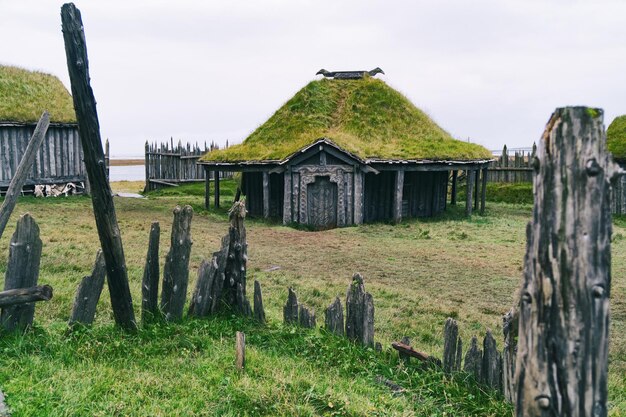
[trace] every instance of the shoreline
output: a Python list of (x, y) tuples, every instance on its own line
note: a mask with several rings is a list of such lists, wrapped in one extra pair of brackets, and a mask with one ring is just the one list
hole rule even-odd
[(142, 165), (146, 164), (144, 159), (139, 159), (133, 158), (131, 159), (109, 159), (109, 166), (131, 166)]

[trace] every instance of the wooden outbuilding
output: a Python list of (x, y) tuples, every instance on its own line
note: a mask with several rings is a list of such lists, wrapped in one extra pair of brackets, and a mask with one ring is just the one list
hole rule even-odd
[(6, 189), (14, 175), (39, 118), (45, 109), (49, 111), (51, 123), (25, 185), (31, 188), (36, 184), (48, 185), (70, 183), (86, 183), (87, 179), (83, 159), (83, 153), (71, 96), (59, 79), (52, 75), (9, 66), (0, 66), (0, 192)]
[[(383, 82), (366, 75), (363, 79), (326, 79), (311, 81), (241, 144), (208, 153), (198, 162), (208, 171), (242, 171), (241, 187), (250, 215), (282, 219), (284, 224), (298, 223), (317, 229), (324, 229), (380, 221), (400, 222), (403, 218), (432, 217), (444, 211), (448, 202), (448, 187), (451, 183), (451, 203), (456, 203), (456, 184), (459, 173), (467, 178), (466, 208), (468, 216), (478, 205), (478, 194), (484, 210), (486, 170), (491, 158), (490, 152), (478, 145), (455, 140), (401, 94)], [(215, 202), (219, 205), (219, 187), (216, 183)], [(206, 205), (209, 200), (207, 183)]]

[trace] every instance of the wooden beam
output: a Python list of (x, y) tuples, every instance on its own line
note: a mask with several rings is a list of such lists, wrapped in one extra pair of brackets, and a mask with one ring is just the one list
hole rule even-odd
[(472, 208), (473, 204), (472, 205), (473, 182), (474, 177), (473, 173), (474, 172), (469, 170), (467, 171), (466, 172), (466, 208), (465, 213), (466, 211), (466, 216), (471, 216), (472, 212)]
[(486, 201), (486, 192), (488, 173), (488, 168), (484, 168), (482, 171), (482, 181), (481, 192), (481, 196), (480, 215), (484, 214)]
[(50, 123), (49, 115), (46, 110), (42, 115), (29, 142), (18, 167), (11, 181), (8, 189), (5, 195), (5, 199), (0, 209), (0, 237), (1, 237), (11, 214), (16, 204), (19, 195), (29, 173), (38, 151), (45, 137)]
[(457, 195), (457, 183), (458, 171), (453, 169), (452, 173), (452, 177), (451, 196), (451, 205), (456, 205)]
[(204, 167), (205, 171), (205, 199), (204, 203), (205, 209), (209, 210), (210, 202), (210, 171), (208, 167)]
[(270, 218), (270, 189), (269, 172), (263, 172), (262, 186), (263, 188), (262, 192), (263, 198), (263, 214), (264, 218)]
[(473, 205), (474, 210), (478, 210), (479, 206), (479, 202), (480, 188), (479, 190), (480, 184), (480, 169), (479, 171), (478, 169), (474, 171), (475, 178), (474, 179), (474, 207)]
[(220, 206), (220, 184), (219, 175), (220, 175), (218, 170), (214, 170), (214, 204), (215, 208), (219, 208)]
[(403, 196), (404, 174), (403, 170), (396, 171), (394, 191), (393, 204), (393, 219), (395, 223), (401, 222), (402, 218), (402, 204)]
[(116, 323), (125, 329), (134, 330), (136, 326), (121, 236), (117, 220), (111, 189), (107, 179), (95, 99), (90, 83), (88, 60), (85, 36), (80, 12), (72, 3), (63, 5), (61, 10), (62, 26), (68, 67), (71, 83), (72, 95), (78, 123), (80, 136), (84, 154), (84, 160), (91, 189), (94, 214), (103, 253), (106, 261), (109, 290), (112, 307)]
[(427, 353), (421, 352), (416, 350), (410, 346), (401, 342), (392, 342), (392, 347), (399, 352), (403, 354), (417, 359), (421, 361), (435, 363), (439, 365), (442, 363), (439, 359), (429, 355)]
[(47, 285), (37, 286), (27, 288), (23, 288), (8, 290), (0, 292), (0, 308), (5, 308), (11, 306), (41, 301), (49, 301), (53, 295), (53, 290), (51, 286)]

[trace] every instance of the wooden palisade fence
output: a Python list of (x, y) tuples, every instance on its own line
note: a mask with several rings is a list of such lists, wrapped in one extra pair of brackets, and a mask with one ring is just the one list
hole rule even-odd
[(504, 145), (501, 155), (494, 161), (489, 164), (487, 178), (488, 182), (531, 182), (533, 171), (531, 163), (536, 153), (536, 145), (533, 144), (532, 152), (516, 151), (511, 155), (506, 145)]

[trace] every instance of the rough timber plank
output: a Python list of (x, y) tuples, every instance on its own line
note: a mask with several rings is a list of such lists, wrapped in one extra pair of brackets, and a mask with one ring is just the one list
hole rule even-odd
[(106, 276), (106, 267), (104, 258), (100, 249), (97, 253), (94, 267), (91, 275), (83, 278), (77, 290), (69, 322), (70, 326), (79, 323), (86, 325), (92, 325), (95, 315), (96, 309), (104, 284)]

